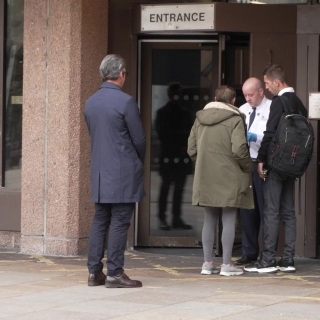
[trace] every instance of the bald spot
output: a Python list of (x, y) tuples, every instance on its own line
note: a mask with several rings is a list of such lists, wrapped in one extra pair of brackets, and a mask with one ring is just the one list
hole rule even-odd
[(249, 78), (244, 82), (242, 89), (243, 87), (243, 90), (247, 90), (251, 89), (258, 90), (262, 88), (263, 88), (262, 82), (257, 78), (253, 77)]

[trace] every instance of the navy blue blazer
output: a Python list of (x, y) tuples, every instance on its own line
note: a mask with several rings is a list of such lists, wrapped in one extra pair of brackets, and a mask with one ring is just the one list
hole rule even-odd
[(99, 90), (90, 97), (85, 104), (84, 113), (85, 118), (91, 139), (91, 198), (94, 203), (131, 203), (140, 201), (145, 194), (143, 180), (144, 182), (143, 165), (146, 149), (146, 143), (145, 134), (143, 129), (137, 104), (133, 97), (125, 93), (115, 84), (108, 82), (104, 82), (101, 86)]

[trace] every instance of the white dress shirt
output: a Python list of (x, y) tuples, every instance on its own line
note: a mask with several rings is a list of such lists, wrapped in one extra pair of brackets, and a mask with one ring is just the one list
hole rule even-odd
[(249, 142), (249, 149), (251, 158), (256, 159), (257, 157), (261, 142), (263, 138), (264, 132), (266, 129), (266, 125), (269, 117), (271, 101), (265, 97), (264, 97), (259, 106), (256, 107), (256, 114), (253, 122), (250, 128), (249, 127), (250, 114), (253, 112), (253, 108), (247, 103), (241, 106), (239, 110), (246, 115), (246, 121), (248, 132), (251, 132), (257, 135), (257, 142)]
[(292, 87), (288, 87), (286, 88), (285, 88), (279, 91), (278, 96), (280, 96), (286, 92), (295, 92), (293, 88)]

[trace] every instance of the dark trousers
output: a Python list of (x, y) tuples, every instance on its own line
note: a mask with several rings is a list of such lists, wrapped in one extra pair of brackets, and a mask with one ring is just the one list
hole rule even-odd
[(257, 258), (259, 254), (259, 239), (260, 225), (264, 226), (264, 216), (263, 193), (263, 180), (259, 176), (257, 170), (257, 164), (258, 163), (254, 162), (252, 168), (252, 173), (253, 189), (255, 209), (240, 209), (241, 216), (242, 232), (242, 251), (243, 255), (247, 256), (253, 259)]
[(282, 258), (285, 260), (294, 257), (295, 252), (296, 230), (296, 220), (294, 204), (294, 179), (280, 176), (275, 172), (271, 170), (268, 175), (264, 184), (264, 244), (263, 259), (268, 262), (272, 261), (276, 256), (276, 251), (279, 225), (280, 218), (284, 224), (285, 238), (284, 250)]
[(179, 220), (181, 213), (181, 206), (183, 195), (184, 187), (186, 180), (186, 174), (183, 172), (179, 172), (175, 173), (167, 173), (162, 175), (162, 180), (159, 198), (159, 220), (166, 220), (167, 200), (171, 184), (172, 183), (174, 184), (173, 203), (172, 211), (173, 219)]
[(95, 205), (95, 214), (91, 226), (89, 241), (88, 264), (89, 273), (100, 273), (103, 269), (103, 265), (102, 261), (104, 254), (107, 230), (108, 232), (107, 261), (107, 275), (114, 276), (123, 273), (124, 259), (124, 255), (127, 239), (127, 234), (131, 219), (134, 209), (135, 203), (121, 203), (117, 204), (97, 203)]

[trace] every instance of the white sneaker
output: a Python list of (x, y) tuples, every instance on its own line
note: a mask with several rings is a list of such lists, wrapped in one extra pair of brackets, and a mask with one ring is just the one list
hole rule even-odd
[(214, 267), (214, 265), (210, 263), (204, 262), (202, 267), (201, 274), (206, 275), (216, 274), (220, 272), (219, 271), (218, 269)]
[(220, 274), (222, 276), (228, 276), (241, 275), (243, 274), (243, 270), (234, 266), (231, 264), (222, 264)]

